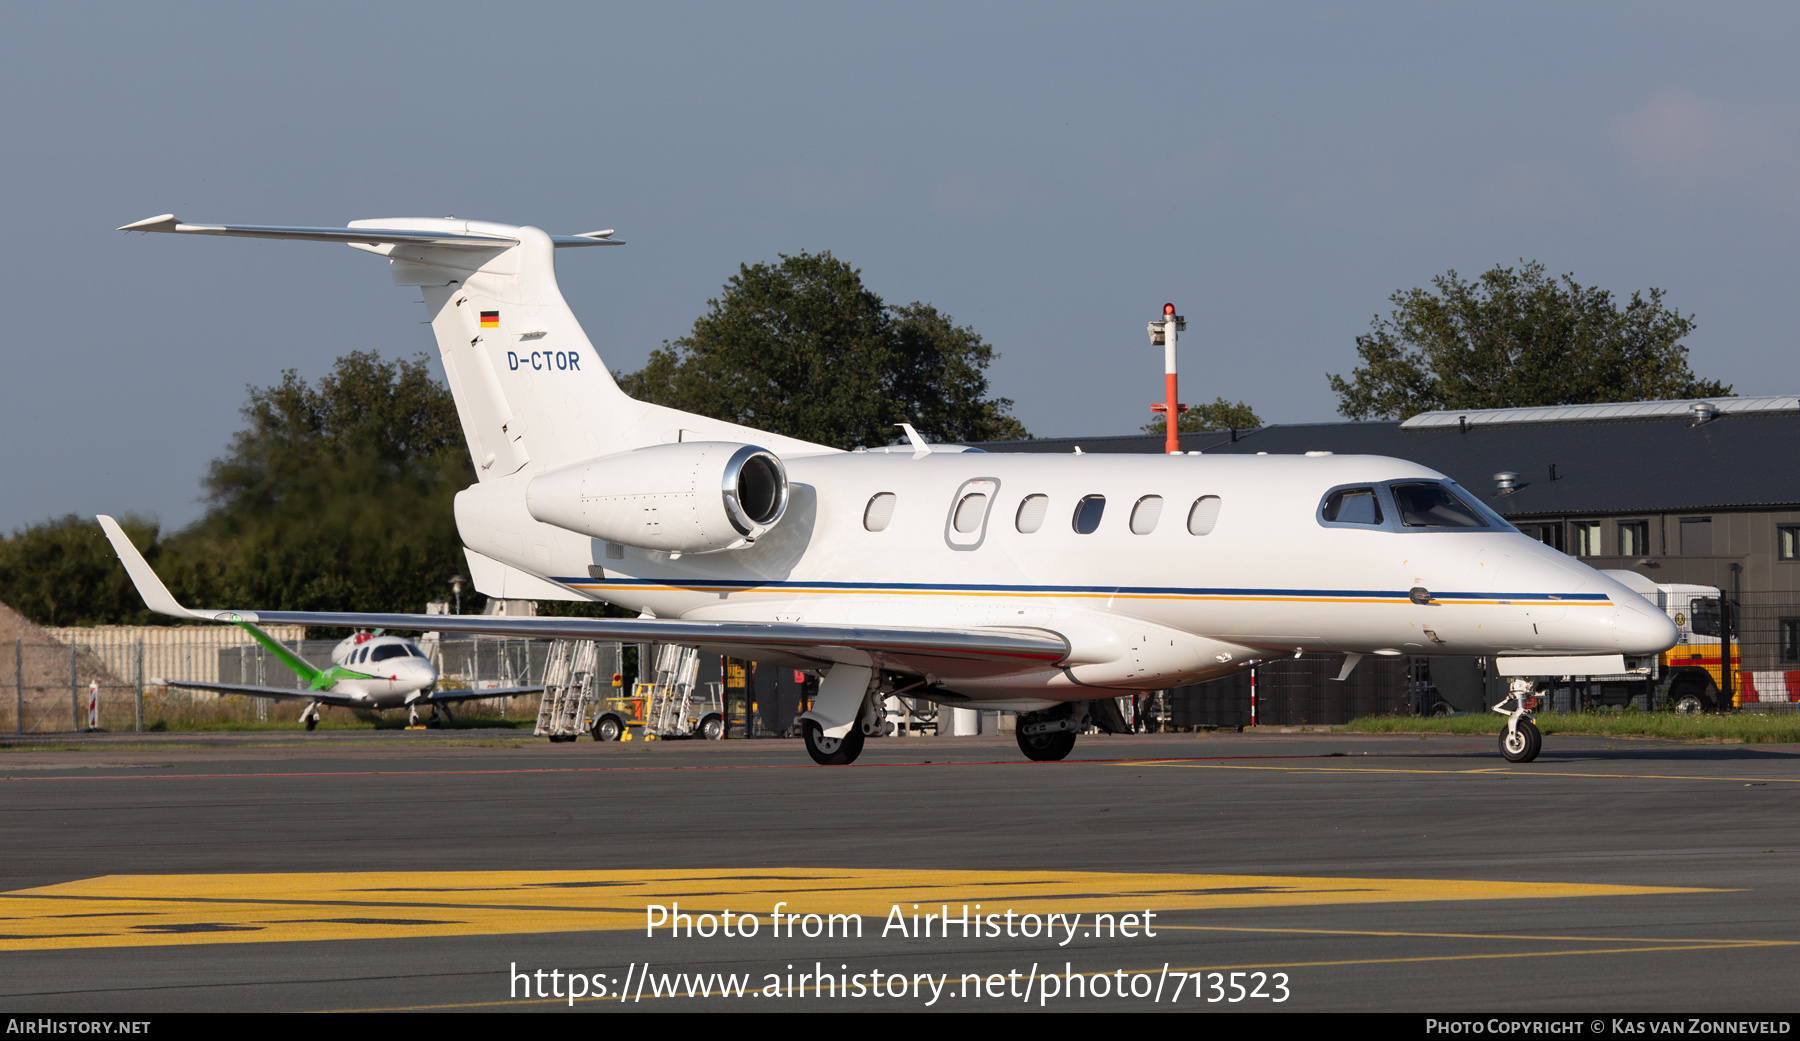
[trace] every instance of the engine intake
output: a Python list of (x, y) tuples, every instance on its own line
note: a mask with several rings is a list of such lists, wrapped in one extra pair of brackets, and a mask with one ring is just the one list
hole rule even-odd
[(537, 476), (527, 487), (527, 508), (534, 519), (592, 537), (643, 549), (682, 553), (706, 553), (749, 545), (779, 522), (787, 507), (789, 492), (785, 469), (777, 456), (757, 446), (727, 442), (686, 442), (644, 448), (589, 460)]

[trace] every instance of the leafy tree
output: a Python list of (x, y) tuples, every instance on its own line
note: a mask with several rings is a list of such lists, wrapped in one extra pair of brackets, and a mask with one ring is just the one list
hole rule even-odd
[[(132, 586), (96, 520), (71, 514), (14, 532), (10, 538), (0, 539), (0, 599), (28, 618), (46, 626), (149, 623), (153, 618)], [(162, 560), (156, 523), (130, 514), (120, 522), (133, 541), (154, 565)]]
[(782, 257), (778, 264), (742, 265), (686, 336), (653, 352), (644, 369), (618, 377), (624, 390), (640, 399), (837, 447), (886, 444), (894, 440), (896, 423), (909, 422), (934, 441), (1004, 440), (1030, 437), (1009, 411), (1011, 400), (989, 397), (985, 371), (995, 352), (971, 327), (962, 327), (927, 303), (891, 306), (864, 285), (857, 270), (826, 252)]
[(312, 386), (289, 369), (274, 387), (253, 388), (243, 411), (247, 424), (204, 479), (210, 507), (206, 515), (174, 542), (182, 556), (218, 563), (201, 569), (196, 583), (213, 587), (216, 600), (302, 610), (420, 611), (424, 602), (442, 594), (452, 574), (465, 567), (453, 515), (452, 497), (474, 478), (450, 391), (430, 376), (424, 357), (387, 362), (370, 352), (354, 352), (339, 359), (332, 372)]
[[(1196, 432), (1234, 429), (1247, 430), (1261, 427), (1263, 422), (1249, 405), (1243, 402), (1230, 402), (1219, 396), (1214, 402), (1192, 406), (1179, 417), (1178, 428), (1179, 432)], [(1163, 434), (1166, 430), (1166, 420), (1160, 415), (1141, 429), (1146, 433)]]
[(1634, 292), (1622, 309), (1609, 291), (1578, 284), (1570, 274), (1547, 278), (1543, 264), (1532, 260), (1517, 270), (1496, 266), (1470, 283), (1452, 270), (1432, 280), (1436, 293), (1419, 287), (1394, 293), (1389, 317), (1375, 316), (1369, 332), (1356, 338), (1360, 364), (1348, 379), (1328, 373), (1342, 415), (1354, 419), (1402, 419), (1424, 411), (1515, 407), (1726, 396), (1731, 387), (1695, 376), (1687, 367), (1688, 348), (1680, 341), (1696, 327), (1692, 316), (1664, 306), (1662, 289)]

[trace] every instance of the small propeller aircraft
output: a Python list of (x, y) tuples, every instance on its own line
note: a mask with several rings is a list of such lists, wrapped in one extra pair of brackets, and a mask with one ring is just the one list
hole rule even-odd
[(618, 387), (561, 295), (554, 270), (557, 249), (619, 244), (610, 231), (554, 237), (534, 227), (427, 217), (357, 221), (344, 228), (192, 224), (164, 214), (119, 230), (335, 242), (387, 259), (394, 284), (420, 288), (479, 479), (456, 497), (455, 514), (476, 588), (492, 597), (606, 601), (636, 610), (638, 619), (463, 616), (189, 609), (175, 602), (114, 524), (107, 530), (151, 609), (183, 618), (681, 644), (824, 675), (803, 729), (807, 751), (820, 764), (848, 764), (886, 727), (884, 699), (896, 695), (1018, 713), (1017, 743), (1029, 759), (1062, 760), (1091, 721), (1105, 727), (1111, 698), (1221, 677), (1277, 656), (1323, 651), (1344, 653), (1343, 679), (1365, 655), (1488, 655), (1513, 682), (1500, 749), (1512, 761), (1534, 759), (1542, 742), (1530, 716), (1532, 675), (1625, 671), (1623, 657), (1666, 650), (1679, 636), (1670, 618), (1621, 583), (1526, 536), (1441, 474), (1405, 460), (1315, 452), (1290, 456), (991, 454), (927, 442), (907, 427), (910, 446), (844, 451), (631, 399)]
[[(249, 621), (238, 619), (234, 622), (301, 679), (304, 689), (159, 678), (149, 680), (153, 685), (306, 702), (299, 718), (309, 732), (318, 726), (323, 708), (336, 706), (362, 712), (407, 708), (411, 725), (420, 725), (419, 708), (432, 709), (425, 726), (452, 719), (450, 707), (455, 702), (541, 693), (541, 685), (467, 690), (435, 690), (439, 675), (425, 653), (414, 642), (378, 631), (356, 633), (339, 642), (332, 651), (332, 666), (317, 668)], [(160, 590), (160, 598), (173, 599), (135, 549), (124, 559), (133, 580), (142, 590), (148, 582)], [(132, 545), (114, 518), (103, 515), (98, 519), (113, 545)]]

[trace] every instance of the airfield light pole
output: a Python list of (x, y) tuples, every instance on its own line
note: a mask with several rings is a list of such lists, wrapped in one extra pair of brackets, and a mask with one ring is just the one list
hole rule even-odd
[(1181, 450), (1178, 437), (1179, 415), (1187, 410), (1187, 406), (1178, 402), (1178, 386), (1176, 348), (1179, 331), (1185, 331), (1185, 318), (1177, 314), (1174, 303), (1165, 303), (1161, 320), (1149, 322), (1147, 327), (1152, 345), (1165, 347), (1165, 385), (1166, 403), (1152, 403), (1152, 411), (1166, 414), (1166, 434), (1165, 451), (1169, 454), (1179, 454)]

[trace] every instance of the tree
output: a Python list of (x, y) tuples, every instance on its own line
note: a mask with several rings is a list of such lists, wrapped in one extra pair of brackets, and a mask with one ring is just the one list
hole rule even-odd
[(1369, 332), (1356, 338), (1360, 364), (1348, 379), (1328, 373), (1342, 415), (1354, 419), (1403, 419), (1424, 411), (1495, 408), (1729, 396), (1730, 386), (1696, 377), (1687, 367), (1688, 348), (1680, 341), (1696, 327), (1692, 316), (1664, 306), (1662, 289), (1634, 292), (1622, 309), (1608, 291), (1578, 284), (1570, 273), (1551, 279), (1540, 262), (1522, 262), (1519, 270), (1497, 266), (1469, 283), (1452, 270), (1432, 280), (1436, 293), (1419, 287), (1394, 293), (1389, 317), (1374, 316)]
[(209, 588), (215, 601), (304, 610), (416, 611), (447, 588), (449, 578), (464, 567), (451, 504), (455, 493), (474, 480), (451, 394), (429, 374), (425, 358), (387, 362), (372, 353), (356, 352), (339, 358), (332, 372), (312, 386), (289, 369), (274, 387), (252, 388), (243, 414), (248, 423), (204, 478), (210, 509), (202, 519), (171, 541), (176, 553), (196, 563), (193, 584)]
[[(102, 529), (93, 518), (70, 514), (19, 530), (0, 541), (0, 599), (29, 619), (49, 627), (103, 624), (143, 624), (153, 618), (127, 577)], [(120, 520), (128, 535), (154, 565), (162, 561), (156, 523), (129, 514)]]
[[(1234, 429), (1247, 430), (1261, 427), (1263, 422), (1249, 405), (1243, 402), (1230, 402), (1219, 396), (1214, 402), (1192, 406), (1180, 416), (1177, 430), (1181, 432), (1198, 432)], [(1166, 432), (1166, 420), (1160, 415), (1142, 428), (1145, 433), (1162, 434)]]
[(826, 253), (782, 256), (778, 264), (743, 265), (684, 338), (665, 343), (639, 372), (618, 376), (621, 386), (636, 398), (841, 448), (891, 443), (898, 422), (911, 422), (927, 438), (938, 442), (1019, 439), (1031, 436), (1009, 413), (1010, 399), (989, 398), (985, 371), (995, 354), (975, 331), (924, 303), (892, 307), (863, 285), (859, 270)]

